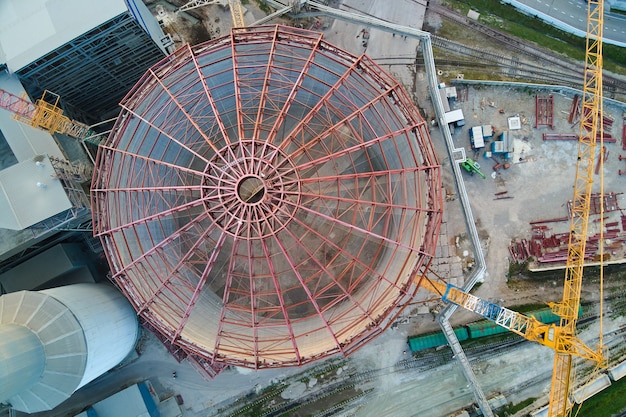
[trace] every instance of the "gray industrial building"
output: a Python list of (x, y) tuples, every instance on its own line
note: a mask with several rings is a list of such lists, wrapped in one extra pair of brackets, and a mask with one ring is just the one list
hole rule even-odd
[(92, 166), (80, 143), (67, 136), (49, 133), (16, 120), (11, 101), (18, 97), (34, 102), (47, 90), (59, 94), (66, 116), (88, 123), (95, 123), (119, 114), (118, 103), (147, 68), (165, 57), (170, 42), (141, 0), (77, 0), (26, 2), (18, 0), (0, 1), (0, 278), (0, 370), (0, 403), (9, 404), (15, 410), (30, 413), (52, 409), (71, 396), (73, 392), (116, 366), (133, 351), (140, 331), (136, 315), (124, 295), (109, 285), (93, 283), (105, 280), (102, 270), (94, 267), (95, 253), (89, 251), (91, 210), (88, 195)]
[[(10, 111), (0, 108), (0, 274), (10, 266), (23, 261), (27, 252), (32, 251), (34, 245), (50, 247), (59, 242), (44, 243), (49, 239), (54, 239), (62, 230), (72, 230), (89, 221), (91, 215), (88, 198), (82, 189), (81, 184), (90, 182), (91, 167), (83, 152), (83, 159), (68, 160), (67, 151), (60, 146), (58, 140), (49, 133), (14, 120), (13, 115)], [(0, 72), (0, 88), (19, 97), (25, 93), (16, 76), (5, 72)], [(66, 138), (66, 142), (77, 147), (81, 146)]]
[[(0, 2), (0, 90), (35, 102), (46, 89), (59, 95), (64, 112), (74, 119), (94, 124), (118, 114), (119, 102), (132, 86), (149, 67), (166, 56), (171, 40), (162, 31), (156, 19), (140, 0), (112, 0), (104, 2), (95, 0), (78, 0), (29, 2), (8, 0)], [(75, 140), (61, 135), (53, 135), (14, 120), (14, 114), (0, 98), (0, 272), (19, 261), (36, 244), (39, 250), (58, 243), (59, 239), (54, 237), (59, 231), (80, 229), (91, 219), (88, 197), (84, 191), (91, 178), (91, 163)], [(46, 244), (51, 237), (56, 240)]]
[(41, 97), (44, 90), (49, 90), (61, 96), (71, 117), (89, 123), (95, 123), (117, 115), (119, 111), (118, 104), (146, 69), (164, 57), (172, 43), (170, 38), (164, 35), (158, 23), (141, 0), (123, 0), (93, 1), (67, 0), (62, 2), (46, 1), (33, 3), (16, 0), (5, 0), (0, 5), (0, 62), (4, 62), (10, 72), (17, 75), (32, 99)]

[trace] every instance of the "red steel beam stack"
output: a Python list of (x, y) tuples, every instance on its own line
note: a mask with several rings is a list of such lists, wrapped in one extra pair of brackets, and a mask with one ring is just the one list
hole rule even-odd
[(568, 118), (568, 122), (571, 124), (573, 123), (575, 119), (579, 116), (580, 112), (579, 103), (580, 105), (580, 95), (576, 94), (573, 99), (572, 105), (570, 111)]
[(541, 97), (538, 95), (536, 95), (536, 123), (535, 127), (542, 126), (549, 126), (552, 130), (554, 127), (553, 123), (554, 117), (554, 102), (552, 94), (548, 97)]
[(576, 140), (576, 142), (579, 138), (580, 137), (576, 134), (569, 134), (547, 133), (543, 133), (543, 139), (544, 141), (549, 140)]
[(509, 252), (513, 261), (517, 263), (523, 262), (527, 260), (531, 255), (531, 247), (534, 242), (529, 242), (525, 239), (523, 239), (519, 242), (513, 241), (509, 247)]
[(598, 175), (600, 170), (604, 163), (607, 159), (609, 154), (609, 152), (606, 147), (607, 146), (603, 146), (601, 152), (600, 152), (598, 160), (596, 164), (595, 170), (595, 174)]
[(543, 219), (537, 220), (530, 222), (530, 225), (533, 226), (538, 224), (556, 222), (562, 222), (567, 221), (570, 219), (567, 217), (558, 217), (560, 218)]
[[(603, 129), (604, 131), (609, 130), (612, 128), (613, 123), (613, 119), (610, 117), (604, 115), (600, 115), (602, 116), (602, 123)], [(587, 115), (589, 111), (588, 107), (586, 110), (585, 108), (585, 115)]]
[[(617, 194), (613, 192), (604, 195), (604, 212), (616, 211), (621, 210), (618, 204), (617, 199)], [(590, 215), (596, 215), (600, 213), (600, 193), (593, 193), (591, 197), (590, 204)], [(571, 217), (571, 200), (567, 202), (568, 209), (568, 213)]]
[[(614, 138), (611, 134), (607, 133), (603, 133), (603, 141), (606, 143), (614, 143), (616, 142), (616, 138)], [(601, 138), (600, 135), (599, 131), (597, 134), (596, 140), (599, 142)]]

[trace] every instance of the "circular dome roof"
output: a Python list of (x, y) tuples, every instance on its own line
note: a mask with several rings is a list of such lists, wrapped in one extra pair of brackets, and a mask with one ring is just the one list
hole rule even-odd
[(101, 237), (117, 284), (122, 288), (141, 316), (175, 343), (212, 361), (254, 368), (297, 365), (338, 352), (348, 354), (382, 331), (418, 289), (412, 278), (426, 268), (434, 255), (442, 208), (440, 170), (425, 123), (399, 84), (366, 56), (356, 57), (324, 41), (319, 33), (280, 26), (262, 26), (235, 30), (228, 36), (195, 46), (185, 46), (150, 69), (121, 103), (122, 110), (112, 134), (100, 148), (92, 193), (96, 232)]

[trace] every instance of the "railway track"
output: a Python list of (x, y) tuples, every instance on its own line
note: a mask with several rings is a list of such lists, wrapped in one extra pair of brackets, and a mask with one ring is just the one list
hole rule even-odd
[[(390, 374), (419, 374), (449, 364), (453, 358), (452, 352), (448, 348), (428, 352), (419, 357), (410, 356), (388, 367), (364, 370), (360, 371), (348, 361), (342, 360), (325, 365), (315, 369), (313, 374), (325, 374), (330, 373), (340, 368), (344, 369), (341, 375), (337, 375), (322, 388), (318, 390), (306, 391), (300, 398), (271, 406), (274, 400), (278, 398), (283, 390), (292, 383), (301, 379), (305, 374), (299, 374), (260, 394), (248, 397), (248, 401), (234, 403), (218, 412), (218, 416), (239, 416), (248, 414), (252, 408), (256, 408), (260, 416), (274, 417), (290, 413), (315, 402), (328, 398), (328, 408), (319, 411), (316, 415), (320, 417), (329, 416), (336, 412), (349, 407), (357, 400), (368, 396), (374, 390), (370, 388), (363, 390), (364, 385)], [(529, 343), (522, 338), (513, 335), (496, 341), (465, 349), (470, 363), (494, 358), (509, 352), (523, 343)], [(504, 394), (509, 394), (539, 383), (543, 382), (544, 374), (524, 382), (523, 387), (517, 387)], [(626, 332), (626, 327), (612, 333), (606, 340), (616, 344), (624, 340)], [(329, 398), (350, 389), (361, 391), (335, 404)], [(598, 318), (590, 307), (579, 320), (580, 325)], [(611, 298), (618, 298), (624, 295), (620, 293)]]
[[(532, 43), (523, 41), (508, 34), (475, 21), (431, 1), (428, 6), (428, 10), (438, 14), (442, 17), (472, 30), (477, 31), (504, 46), (510, 54), (497, 54), (480, 51), (450, 40), (432, 35), (432, 45), (449, 52), (471, 56), (476, 59), (485, 59), (492, 63), (496, 62), (510, 69), (520, 66), (519, 78), (541, 81), (541, 76), (532, 76), (532, 74), (523, 74), (523, 68), (539, 67), (545, 70), (549, 68), (548, 74), (561, 74), (552, 76), (548, 80), (576, 88), (582, 88), (584, 69), (584, 63), (572, 60), (566, 57), (554, 55), (543, 50)], [(604, 72), (603, 77), (604, 96), (614, 98), (619, 95), (626, 95), (626, 81)]]
[[(504, 75), (508, 78), (531, 82), (555, 84), (579, 89), (581, 86), (577, 77), (569, 76), (565, 73), (536, 65), (512, 61), (510, 64), (501, 64), (490, 62), (476, 60), (458, 59), (435, 59), (436, 67), (440, 70), (446, 70), (454, 71), (461, 73), (468, 69), (474, 69), (493, 76)], [(390, 58), (381, 58), (376, 61), (381, 65), (396, 66), (401, 65), (423, 67), (423, 61), (405, 58), (396, 59)]]
[(441, 59), (435, 59), (436, 67), (442, 70), (449, 69), (461, 72), (465, 69), (470, 68), (495, 75), (504, 75), (508, 78), (554, 84), (575, 88), (580, 88), (581, 86), (576, 77), (570, 76), (562, 72), (553, 70), (535, 65), (518, 63), (506, 64), (500, 64), (484, 62), (473, 62), (465, 60)]
[[(574, 81), (581, 85), (582, 83), (582, 72), (575, 68), (570, 67), (566, 68), (547, 65), (540, 63), (534, 63), (520, 60), (518, 56), (506, 56), (488, 52), (484, 50), (471, 47), (433, 35), (431, 39), (433, 46), (454, 54), (473, 58), (478, 66), (486, 64), (497, 65), (501, 67), (513, 72), (512, 76), (519, 72), (520, 77), (528, 74), (539, 73), (546, 74), (552, 77), (566, 78)], [(437, 65), (440, 65), (440, 59), (436, 59)], [(462, 61), (471, 61), (466, 59)]]
[[(216, 408), (219, 408), (214, 416), (225, 417), (227, 416), (232, 417), (245, 414), (248, 410), (258, 406), (261, 406), (265, 403), (269, 402), (276, 397), (285, 389), (288, 384), (293, 381), (288, 380), (281, 384), (277, 384), (276, 386), (270, 387), (259, 394), (255, 393), (254, 389), (249, 392), (237, 401), (227, 404), (221, 407), (217, 406)], [(324, 365), (315, 368), (315, 371), (322, 374), (334, 371), (345, 364), (345, 360), (340, 360), (338, 361), (332, 361)]]
[(545, 63), (549, 63), (570, 72), (574, 68), (578, 68), (581, 75), (583, 68), (582, 64), (567, 57), (561, 56), (555, 56), (553, 52), (546, 52), (530, 42), (526, 42), (507, 33), (482, 24), (474, 20), (446, 8), (435, 2), (429, 2), (429, 10), (434, 12), (447, 19), (478, 32), (506, 46), (511, 50), (530, 58), (539, 60)]

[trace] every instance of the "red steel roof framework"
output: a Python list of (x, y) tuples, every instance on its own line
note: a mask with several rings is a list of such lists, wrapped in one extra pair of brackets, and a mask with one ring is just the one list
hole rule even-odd
[(101, 237), (115, 280), (142, 317), (175, 344), (214, 363), (260, 368), (298, 365), (339, 352), (348, 355), (384, 330), (418, 291), (412, 277), (424, 273), (434, 256), (442, 209), (440, 168), (425, 122), (399, 84), (366, 55), (356, 57), (324, 41), (320, 33), (280, 26), (236, 28), (227, 36), (195, 46), (184, 46), (149, 70), (121, 102), (122, 110), (112, 134), (99, 148), (92, 192), (95, 233)]

